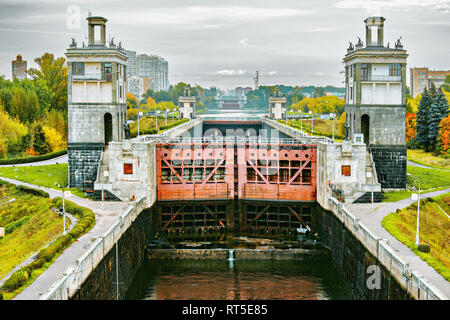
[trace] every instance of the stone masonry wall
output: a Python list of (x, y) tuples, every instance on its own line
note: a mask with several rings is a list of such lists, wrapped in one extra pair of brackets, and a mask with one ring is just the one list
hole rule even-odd
[(371, 146), (371, 150), (376, 168), (378, 180), (380, 182), (383, 189), (404, 189), (406, 186), (406, 162), (407, 164), (406, 146)]
[[(85, 188), (93, 189), (93, 183), (96, 179), (98, 167), (102, 152), (104, 149), (104, 143), (68, 143), (68, 156), (69, 178), (69, 187), (76, 188)], [(85, 185), (84, 181), (93, 181)]]
[[(378, 262), (377, 258), (371, 255), (365, 248), (335, 216), (331, 212), (318, 209), (317, 214), (320, 228), (318, 232), (320, 240), (325, 247), (329, 248), (333, 265), (342, 275), (347, 282), (351, 284), (352, 292), (351, 291), (352, 299), (401, 300), (412, 299), (384, 267)], [(368, 267), (374, 264), (380, 268), (381, 284), (379, 289), (369, 289), (366, 284), (368, 279), (374, 272), (366, 272)]]
[[(145, 246), (155, 234), (154, 211), (153, 207), (140, 213), (133, 223), (118, 241), (118, 257), (117, 257), (119, 268), (119, 298), (124, 297), (137, 271), (145, 260)], [(116, 300), (116, 246), (114, 246), (92, 272), (84, 282), (79, 290), (73, 295), (72, 300)]]

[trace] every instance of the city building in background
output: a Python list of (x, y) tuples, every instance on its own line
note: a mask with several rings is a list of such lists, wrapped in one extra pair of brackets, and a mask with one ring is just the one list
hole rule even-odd
[(137, 98), (138, 101), (140, 101), (142, 96), (144, 92), (144, 82), (142, 78), (135, 76), (130, 76), (128, 77), (127, 78), (127, 92), (133, 94), (133, 96)]
[[(142, 92), (146, 92), (149, 88), (155, 92), (160, 91), (165, 91), (169, 89), (168, 72), (168, 62), (163, 58), (157, 55), (137, 54), (136, 51), (127, 51), (126, 52), (128, 58), (127, 67), (127, 80), (128, 88), (127, 92), (129, 92), (136, 96), (135, 92), (139, 92), (138, 87), (138, 82), (142, 83)], [(137, 81), (136, 78), (141, 79), (141, 82)]]
[(13, 80), (17, 78), (18, 79), (26, 79), (27, 61), (22, 60), (22, 56), (19, 54), (18, 56), (17, 54), (16, 60), (13, 60), (12, 63), (12, 78)]
[(450, 74), (450, 70), (430, 70), (426, 67), (422, 67), (420, 68), (410, 68), (410, 91), (413, 98), (422, 93), (425, 88), (429, 89), (432, 83), (434, 83), (436, 87), (440, 87), (445, 81), (446, 76)]

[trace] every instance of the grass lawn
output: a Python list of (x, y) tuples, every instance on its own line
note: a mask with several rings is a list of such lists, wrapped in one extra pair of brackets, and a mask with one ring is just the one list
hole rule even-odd
[[(407, 172), (419, 178), (420, 182), (421, 193), (425, 191), (427, 192), (434, 191), (450, 187), (450, 171), (443, 171), (432, 169), (421, 168), (412, 166), (407, 166)], [(394, 191), (383, 193), (383, 202), (394, 202), (405, 199), (410, 197), (413, 192), (416, 193), (418, 192), (416, 191), (400, 190), (402, 191)], [(414, 187), (417, 191), (418, 189), (419, 185), (418, 181), (410, 176), (407, 176), (407, 182), (408, 188)]]
[[(158, 128), (158, 133), (164, 132), (164, 131), (169, 129), (187, 121), (182, 122), (176, 118), (168, 117), (167, 120), (162, 117), (157, 118)], [(155, 118), (156, 117), (147, 116), (140, 118), (139, 125), (139, 130), (141, 135), (146, 133), (148, 130), (155, 129), (156, 131)], [(138, 124), (137, 119), (130, 126), (130, 133), (132, 137), (137, 136)], [(161, 130), (162, 126), (165, 129)]]
[(419, 238), (421, 243), (425, 243), (430, 245), (430, 253), (419, 252), (415, 243), (416, 229), (417, 203), (414, 203), (406, 208), (396, 212), (391, 213), (384, 218), (381, 225), (396, 238), (408, 247), (422, 259), (430, 265), (448, 281), (450, 281), (450, 218), (445, 215), (437, 206), (438, 205), (449, 214), (450, 202), (450, 192), (437, 197), (432, 200), (422, 199), (420, 209), (420, 217)]
[[(62, 233), (63, 229), (62, 218), (50, 210), (51, 206), (51, 199), (45, 198), (25, 193), (18, 190), (13, 187), (4, 186), (0, 186), (0, 203), (3, 203), (15, 197), (16, 201), (0, 206), (0, 226), (5, 227), (7, 233), (4, 238), (0, 238), (0, 278), (2, 278), (16, 266), (25, 260), (34, 253), (37, 252), (55, 238)], [(70, 227), (70, 221), (67, 217), (65, 226)]]
[[(321, 136), (332, 137), (333, 124), (333, 120), (315, 119), (313, 121), (313, 131), (312, 135)], [(302, 119), (302, 122), (299, 118), (295, 120), (289, 120), (287, 125), (300, 130), (300, 129), (308, 134), (311, 130), (311, 120)], [(339, 133), (338, 124), (338, 119), (335, 119), (334, 123), (335, 129), (335, 141), (343, 141), (339, 139), (344, 139), (344, 136)], [(279, 120), (279, 123), (286, 124), (286, 120)]]
[(447, 159), (439, 156), (435, 156), (431, 153), (430, 152), (426, 152), (423, 150), (412, 150), (408, 149), (407, 152), (407, 159), (410, 161), (423, 165), (435, 168), (448, 169), (450, 170), (450, 159)]
[[(68, 166), (67, 162), (62, 164), (59, 164), (40, 166), (5, 167), (0, 167), (0, 178), (4, 177), (17, 180), (36, 185), (51, 188), (58, 190), (62, 190), (58, 185), (62, 185), (65, 180), (67, 183), (68, 170)], [(66, 189), (69, 190), (75, 195), (81, 197), (85, 197), (84, 192), (81, 190), (76, 188)]]

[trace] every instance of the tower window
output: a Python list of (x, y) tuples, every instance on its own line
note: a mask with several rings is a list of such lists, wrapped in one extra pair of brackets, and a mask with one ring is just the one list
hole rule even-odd
[(361, 64), (361, 80), (363, 81), (367, 81), (368, 79), (368, 65), (366, 64)]
[(84, 75), (84, 62), (73, 62), (72, 65), (72, 75)]
[(389, 67), (389, 75), (392, 76), (400, 76), (401, 68), (400, 64), (398, 63), (394, 63), (396, 64), (390, 64)]
[(102, 79), (108, 81), (112, 81), (112, 64), (110, 63), (102, 63)]

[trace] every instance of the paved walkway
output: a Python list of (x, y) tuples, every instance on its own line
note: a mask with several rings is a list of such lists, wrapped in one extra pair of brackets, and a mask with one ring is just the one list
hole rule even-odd
[(446, 171), (450, 171), (449, 169), (437, 168), (435, 168), (419, 164), (411, 161), (407, 161), (407, 165), (409, 165), (415, 167), (423, 168), (428, 169), (441, 170)]
[[(346, 204), (345, 208), (355, 216), (375, 235), (380, 238), (388, 240), (389, 244), (400, 258), (401, 257), (406, 263), (409, 263), (411, 268), (417, 271), (427, 279), (433, 286), (439, 290), (450, 299), (450, 283), (445, 279), (430, 266), (405, 245), (399, 241), (383, 228), (381, 224), (383, 218), (390, 213), (408, 206), (415, 201), (414, 201), (409, 198), (395, 202), (374, 203), (374, 213), (371, 212), (371, 204)], [(433, 197), (450, 192), (450, 188), (447, 189), (421, 194), (421, 198)]]
[(16, 164), (0, 165), (0, 167), (13, 167), (30, 166), (34, 166), (49, 165), (59, 163), (68, 163), (68, 155), (66, 154), (61, 156), (46, 160), (36, 162), (26, 163)]
[[(116, 223), (118, 218), (125, 212), (128, 207), (133, 205), (129, 202), (104, 202), (104, 209), (101, 208), (101, 203), (87, 199), (80, 198), (76, 196), (72, 195), (68, 200), (73, 202), (81, 206), (86, 207), (94, 211), (96, 219), (96, 223), (92, 229), (77, 240), (59, 256), (49, 268), (43, 273), (29, 286), (23, 290), (20, 294), (16, 296), (15, 300), (37, 300), (56, 282), (61, 278), (70, 266), (76, 266), (76, 261), (91, 245), (96, 238), (102, 235)], [(51, 198), (62, 196), (62, 192), (57, 190), (30, 184), (15, 180), (1, 177), (1, 179), (14, 184), (19, 184), (42, 190), (49, 193)]]

